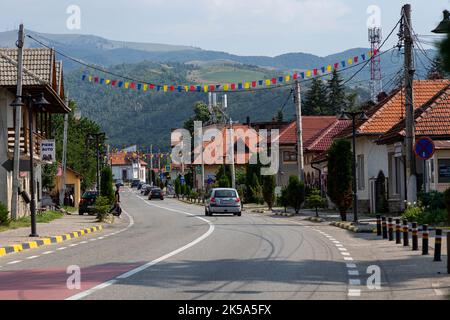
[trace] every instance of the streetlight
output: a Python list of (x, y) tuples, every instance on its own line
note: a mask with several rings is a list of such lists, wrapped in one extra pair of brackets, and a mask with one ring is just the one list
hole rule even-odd
[(342, 111), (341, 116), (340, 114), (339, 120), (352, 120), (352, 126), (353, 134), (352, 132), (353, 146), (353, 162), (352, 166), (353, 176), (353, 204), (354, 222), (358, 224), (358, 202), (357, 193), (356, 170), (356, 121), (357, 117), (360, 121), (367, 121), (368, 119), (366, 113), (362, 111), (354, 112), (350, 112)]
[(443, 19), (437, 27), (434, 30), (430, 31), (437, 34), (441, 34), (450, 33), (450, 13), (448, 10), (444, 10), (443, 13)]

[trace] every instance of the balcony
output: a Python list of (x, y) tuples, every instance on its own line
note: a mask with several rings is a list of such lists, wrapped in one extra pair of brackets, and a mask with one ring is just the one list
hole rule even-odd
[[(26, 156), (29, 158), (29, 130), (21, 128), (20, 145), (20, 149), (21, 157)], [(38, 133), (34, 132), (33, 135), (33, 154), (34, 158), (39, 159), (41, 154), (40, 151), (40, 147), (41, 141), (45, 139), (43, 136)], [(15, 133), (14, 128), (8, 128), (8, 153), (13, 154), (14, 152)]]

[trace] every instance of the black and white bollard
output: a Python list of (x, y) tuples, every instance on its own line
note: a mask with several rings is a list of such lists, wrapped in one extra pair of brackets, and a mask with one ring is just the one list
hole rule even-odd
[(408, 220), (404, 219), (406, 220), (403, 220), (403, 246), (407, 247), (408, 245), (409, 247), (409, 231)]
[(388, 235), (387, 226), (386, 217), (382, 217), (382, 231), (383, 239), (388, 239)]
[(400, 219), (396, 219), (396, 244), (400, 244), (402, 243), (401, 238), (401, 224)]
[(429, 253), (429, 236), (428, 225), (423, 225), (422, 228), (422, 255), (428, 255)]
[(393, 218), (389, 217), (391, 218), (388, 218), (388, 235), (389, 241), (394, 241), (393, 224)]
[(382, 236), (382, 228), (381, 219), (381, 215), (377, 215), (376, 217), (377, 221), (377, 236)]
[(441, 258), (442, 240), (442, 229), (436, 229), (435, 234), (435, 245), (434, 256), (434, 260), (435, 262), (439, 262), (442, 261)]
[(419, 250), (418, 245), (418, 227), (416, 222), (413, 222), (412, 225), (412, 251), (417, 251)]

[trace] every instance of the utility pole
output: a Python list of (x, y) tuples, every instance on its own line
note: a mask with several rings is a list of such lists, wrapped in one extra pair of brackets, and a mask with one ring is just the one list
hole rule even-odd
[[(62, 181), (60, 190), (59, 199), (60, 206), (64, 206), (64, 197), (66, 190), (66, 177), (67, 155), (67, 146), (68, 124), (68, 115), (67, 112), (64, 116), (64, 123), (63, 144), (62, 165)], [(68, 108), (69, 106), (69, 100), (67, 96), (66, 98), (66, 104)]]
[(304, 181), (304, 164), (303, 141), (302, 117), (301, 88), (300, 83), (297, 79), (295, 82), (295, 94), (296, 114), (297, 136), (297, 154), (298, 174), (300, 181)]
[(153, 168), (153, 145), (151, 145), (150, 150), (150, 159), (151, 157), (150, 162), (150, 180), (149, 182), (152, 187), (153, 185), (153, 173), (154, 175)]
[(11, 207), (11, 218), (15, 221), (18, 217), (18, 202), (20, 182), (19, 183), (20, 161), (20, 146), (22, 111), (22, 91), (23, 69), (23, 58), (24, 36), (24, 27), (22, 23), (19, 28), (17, 45), (18, 51), (18, 55), (17, 62), (18, 60), (17, 71), (17, 82), (16, 99), (14, 104), (15, 112), (15, 130), (13, 164), (12, 198)]
[(415, 71), (413, 63), (413, 40), (412, 29), (411, 8), (411, 4), (406, 4), (403, 8), (403, 28), (405, 52), (405, 96), (406, 118), (406, 134), (405, 138), (406, 152), (406, 170), (407, 192), (407, 201), (412, 203), (417, 201), (417, 187), (416, 174), (415, 157), (413, 153), (414, 147), (415, 135), (414, 112), (413, 78), (414, 78)]
[[(231, 174), (232, 184), (232, 188), (236, 188), (236, 184), (235, 165), (235, 159), (234, 146), (233, 135), (234, 137), (233, 130), (233, 122), (230, 116), (229, 123), (230, 126), (229, 131), (229, 137), (230, 159)], [(228, 107), (228, 104), (227, 95), (223, 95), (223, 108), (225, 111)]]

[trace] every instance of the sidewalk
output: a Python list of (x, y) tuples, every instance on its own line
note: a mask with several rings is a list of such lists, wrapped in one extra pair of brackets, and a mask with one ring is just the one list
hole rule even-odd
[(63, 218), (54, 220), (49, 223), (37, 223), (37, 232), (40, 237), (38, 238), (29, 238), (30, 231), (31, 231), (29, 227), (0, 232), (0, 248), (28, 242), (41, 240), (63, 235), (85, 229), (95, 227), (101, 225), (96, 220), (96, 216), (81, 216), (77, 214), (72, 215), (65, 215)]

